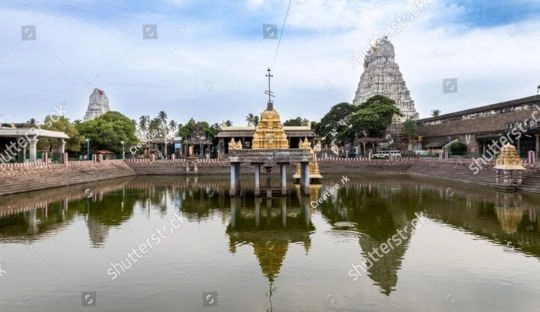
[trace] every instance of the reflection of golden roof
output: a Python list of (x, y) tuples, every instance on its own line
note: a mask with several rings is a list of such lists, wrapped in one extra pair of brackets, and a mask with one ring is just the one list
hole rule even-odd
[(498, 219), (504, 232), (508, 234), (513, 234), (517, 232), (517, 229), (523, 218), (523, 210), (518, 207), (497, 207), (496, 210), (497, 219)]
[(524, 170), (526, 169), (522, 166), (522, 162), (515, 147), (510, 144), (506, 144), (501, 150), (501, 154), (497, 157), (495, 169), (512, 170)]
[(265, 275), (268, 279), (272, 281), (276, 277), (279, 272), (286, 254), (288, 247), (288, 242), (280, 240), (272, 240), (268, 241), (258, 241), (253, 243), (254, 248), (254, 252), (258, 259), (262, 270)]

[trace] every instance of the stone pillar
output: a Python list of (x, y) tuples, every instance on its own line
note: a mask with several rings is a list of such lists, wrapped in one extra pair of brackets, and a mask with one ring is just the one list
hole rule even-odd
[(48, 154), (48, 152), (44, 152), (43, 155), (43, 164), (44, 162), (46, 166), (48, 163), (48, 157), (49, 159)]
[(59, 146), (59, 151), (60, 155), (63, 155), (65, 152), (65, 145), (66, 143), (64, 139), (60, 139), (59, 142), (60, 143)]
[(301, 192), (305, 195), (310, 195), (310, 189), (309, 191), (310, 185), (309, 166), (309, 162), (301, 162), (301, 178), (300, 176)]
[(271, 176), (272, 166), (270, 165), (265, 167), (267, 175), (266, 192), (266, 197), (267, 199), (271, 199), (272, 197), (272, 193)]
[(32, 136), (34, 137), (29, 137), (29, 148), (30, 152), (29, 159), (31, 162), (35, 162), (37, 158), (37, 142), (39, 141), (37, 138), (37, 136)]
[(281, 194), (282, 196), (286, 196), (287, 194), (287, 184), (286, 169), (287, 164), (285, 163), (281, 163), (280, 166), (280, 172), (281, 180), (280, 184), (281, 190)]
[(255, 188), (254, 193), (255, 191), (255, 196), (260, 196), (260, 164), (256, 163), (255, 166)]
[(62, 157), (62, 160), (64, 165), (68, 165), (69, 162), (68, 153), (64, 153)]
[(539, 158), (540, 158), (540, 134), (535, 134), (536, 140), (536, 147), (535, 149), (536, 153), (536, 157)]
[(194, 164), (194, 171), (197, 175), (198, 171), (198, 164), (196, 161)]
[(238, 194), (240, 187), (240, 163), (235, 163), (231, 162), (230, 183), (231, 190), (230, 193), (231, 196), (235, 196)]
[(176, 158), (176, 155), (175, 154), (171, 154), (171, 160), (174, 162)]

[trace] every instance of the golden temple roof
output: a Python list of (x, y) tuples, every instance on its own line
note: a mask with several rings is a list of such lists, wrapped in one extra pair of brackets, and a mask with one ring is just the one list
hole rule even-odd
[(515, 147), (510, 144), (505, 144), (502, 149), (500, 153), (496, 160), (496, 164), (495, 169), (510, 170), (525, 170), (522, 164), (522, 162)]

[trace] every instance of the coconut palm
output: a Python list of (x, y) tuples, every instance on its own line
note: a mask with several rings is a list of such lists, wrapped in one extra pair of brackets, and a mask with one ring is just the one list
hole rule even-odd
[(173, 136), (178, 128), (178, 125), (174, 120), (170, 120), (169, 125), (169, 129), (173, 134)]
[(253, 113), (249, 113), (246, 117), (246, 121), (248, 122), (248, 126), (251, 126), (255, 124), (255, 117), (256, 117)]
[(158, 113), (158, 117), (161, 122), (166, 125), (168, 116), (167, 117), (167, 113), (163, 111), (161, 111)]
[(440, 116), (441, 111), (437, 109), (433, 110), (431, 112), (432, 117), (436, 117)]
[(140, 116), (139, 121), (139, 129), (144, 132), (147, 130), (148, 130), (149, 120), (150, 122), (150, 117), (147, 115), (142, 115), (144, 116)]

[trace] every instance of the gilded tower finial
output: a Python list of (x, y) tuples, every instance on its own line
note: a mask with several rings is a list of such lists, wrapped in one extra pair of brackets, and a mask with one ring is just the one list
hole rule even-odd
[(266, 76), (268, 79), (268, 90), (265, 91), (265, 94), (269, 95), (268, 96), (267, 110), (271, 111), (272, 109), (273, 111), (273, 106), (272, 97), (274, 97), (273, 93), (271, 90), (271, 79), (273, 76), (271, 73), (271, 69), (269, 68), (268, 67)]

